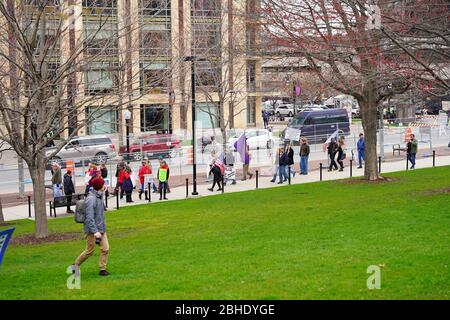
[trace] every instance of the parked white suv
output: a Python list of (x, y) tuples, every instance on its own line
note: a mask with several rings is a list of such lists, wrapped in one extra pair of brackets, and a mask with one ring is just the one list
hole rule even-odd
[[(61, 162), (61, 163), (66, 162), (63, 160), (72, 160), (76, 163), (81, 162), (82, 159), (87, 161), (92, 160), (98, 162), (103, 162), (116, 156), (115, 146), (112, 142), (110, 137), (101, 135), (97, 136), (93, 136), (75, 137), (70, 140), (56, 155), (52, 157), (52, 161)], [(49, 148), (45, 151), (47, 156), (54, 152), (55, 148)]]
[(280, 104), (275, 110), (275, 115), (278, 117), (282, 117), (280, 116), (287, 117), (292, 117), (294, 114), (294, 105), (292, 104)]

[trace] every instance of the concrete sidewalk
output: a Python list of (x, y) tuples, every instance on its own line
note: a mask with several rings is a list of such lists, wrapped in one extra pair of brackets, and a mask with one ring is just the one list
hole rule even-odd
[[(3, 211), (5, 217), (5, 221), (9, 221), (21, 219), (29, 219), (34, 220), (34, 209), (32, 204), (32, 218), (29, 218), (29, 213), (28, 204), (14, 207), (4, 208)], [(256, 189), (256, 180), (254, 175), (252, 179), (245, 181), (237, 181), (237, 185), (229, 185), (225, 186), (225, 193), (247, 191)], [(151, 203), (144, 200), (139, 200), (137, 192), (133, 192), (133, 197), (134, 203), (125, 203), (125, 198), (120, 201), (120, 207), (127, 207), (142, 204), (152, 204), (160, 202), (167, 202), (167, 200), (159, 201), (159, 194), (151, 194)], [(278, 178), (275, 183), (270, 182), (272, 177), (268, 176), (268, 169), (260, 173), (258, 187), (261, 189), (286, 186), (288, 182), (282, 184), (278, 184)], [(306, 176), (296, 174), (295, 178), (290, 179), (292, 184), (299, 184), (320, 181), (320, 171), (312, 171)], [(350, 169), (347, 165), (343, 172), (334, 171), (329, 173), (325, 167), (323, 171), (323, 181), (350, 178)], [(382, 163), (382, 173), (404, 171), (406, 170), (406, 160)], [(197, 186), (197, 190), (200, 196), (192, 196), (192, 185), (189, 185), (189, 198), (197, 198), (214, 195), (219, 195), (222, 193), (216, 191), (212, 192), (207, 189), (211, 187), (212, 183), (207, 185), (202, 184)], [(186, 199), (186, 187), (178, 187), (172, 188), (171, 193), (167, 194), (169, 201), (176, 200)], [(428, 168), (433, 166), (433, 161), (432, 157), (417, 159), (416, 168)], [(450, 165), (450, 156), (444, 156), (440, 157), (436, 157), (436, 166), (446, 166)], [(112, 197), (108, 199), (108, 211), (116, 211), (116, 198)], [(353, 177), (360, 177), (364, 175), (364, 170), (353, 167)], [(57, 208), (56, 211), (58, 217), (68, 216), (66, 213), (66, 208)]]

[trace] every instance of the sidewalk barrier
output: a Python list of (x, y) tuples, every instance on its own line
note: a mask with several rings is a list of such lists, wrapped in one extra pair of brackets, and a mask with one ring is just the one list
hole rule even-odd
[(288, 184), (291, 185), (291, 168), (292, 167), (288, 166)]
[(323, 173), (322, 172), (323, 168), (323, 164), (321, 162), (320, 165), (320, 181), (324, 180), (323, 179)]
[(259, 172), (260, 171), (256, 170), (256, 189), (260, 188), (259, 187)]
[(225, 182), (224, 184), (225, 179), (223, 174), (222, 176), (222, 194), (224, 194), (225, 186)]
[(437, 151), (433, 150), (433, 167), (435, 167), (436, 161), (435, 163), (436, 157), (436, 152)]
[(408, 163), (409, 165), (408, 160), (408, 156), (406, 156), (406, 170), (407, 172), (409, 170)]
[(381, 173), (381, 168), (382, 158), (380, 155), (378, 158), (379, 174)]
[(148, 194), (148, 202), (151, 203), (151, 192), (152, 194), (151, 185), (151, 181), (150, 183), (149, 181), (147, 190)]
[(353, 161), (354, 160), (350, 159), (350, 176), (352, 179), (353, 169)]
[(30, 218), (32, 217), (31, 212), (31, 196), (28, 196), (28, 203), (29, 217)]
[(190, 179), (186, 178), (186, 198), (190, 197), (189, 196), (189, 180)]
[(116, 199), (116, 209), (119, 210), (119, 190), (117, 190)]
[(108, 195), (106, 192), (105, 197), (105, 208), (108, 208)]

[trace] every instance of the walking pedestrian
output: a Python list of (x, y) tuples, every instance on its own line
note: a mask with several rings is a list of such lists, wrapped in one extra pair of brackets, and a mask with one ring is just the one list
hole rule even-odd
[(124, 190), (126, 197), (126, 203), (133, 203), (132, 197), (133, 187), (134, 189), (132, 178), (132, 171), (130, 167), (128, 165), (123, 172), (123, 180), (122, 189)]
[(64, 193), (66, 197), (67, 201), (67, 213), (75, 213), (71, 209), (72, 196), (75, 192), (75, 188), (72, 179), (72, 172), (71, 170), (67, 170), (66, 174), (64, 176), (64, 183), (63, 181), (64, 189)]
[(310, 146), (309, 146), (307, 138), (302, 138), (301, 140), (300, 153), (300, 174), (303, 175), (307, 175), (308, 173), (308, 160), (310, 152)]
[(343, 138), (342, 136), (339, 140), (338, 145), (337, 154), (337, 160), (340, 166), (339, 172), (340, 171), (342, 172), (344, 169), (344, 165), (343, 161), (345, 158), (346, 157), (345, 154), (344, 149), (345, 151), (345, 142)]
[(287, 168), (288, 162), (288, 154), (287, 150), (283, 149), (281, 149), (279, 161), (279, 180), (278, 184), (282, 184), (286, 181), (288, 180)]
[[(273, 175), (272, 180), (269, 181), (273, 183), (276, 182), (276, 178), (280, 171), (280, 169), (279, 167), (281, 155), (283, 154), (283, 149), (281, 148), (279, 148), (276, 153), (274, 157), (274, 159), (272, 169), (272, 173)], [(281, 182), (281, 179), (280, 180)]]
[(124, 173), (125, 167), (125, 162), (122, 161), (118, 163), (115, 176), (117, 180), (117, 181), (115, 189), (115, 194), (118, 198), (120, 192), (120, 199), (123, 199), (124, 191), (122, 186), (123, 186)]
[(332, 138), (327, 148), (330, 161), (330, 163), (328, 171), (337, 170), (338, 168), (338, 166), (335, 160), (336, 155), (338, 150), (338, 145), (336, 141), (336, 138)]
[(140, 184), (139, 198), (141, 201), (142, 197), (142, 194), (145, 193), (145, 200), (148, 200), (148, 192), (150, 192), (151, 191), (147, 189), (147, 186), (145, 182), (147, 176), (147, 181), (149, 176), (152, 174), (152, 171), (149, 165), (148, 166), (148, 161), (144, 159), (142, 162), (142, 165), (138, 173)]
[(159, 185), (160, 199), (158, 200), (168, 200), (167, 196), (166, 198), (167, 186), (170, 174), (170, 170), (168, 165), (164, 160), (162, 161), (161, 161), (157, 176), (158, 176)]
[(357, 143), (358, 159), (359, 164), (358, 169), (361, 169), (363, 161), (365, 161), (365, 138), (363, 133), (360, 133), (359, 135), (359, 139)]
[(266, 129), (268, 128), (269, 118), (269, 113), (265, 110), (263, 110), (262, 113), (263, 120), (264, 124), (264, 128)]
[(251, 155), (250, 151), (249, 146), (250, 145), (246, 144), (244, 157), (243, 170), (243, 177), (242, 181), (248, 180), (247, 179), (247, 175), (249, 175), (249, 179), (251, 179), (253, 177), (253, 173), (250, 172), (249, 169), (250, 164), (251, 160)]
[(211, 169), (211, 173), (212, 173), (214, 178), (213, 180), (213, 184), (211, 188), (208, 188), (209, 191), (213, 192), (216, 184), (217, 182), (218, 187), (219, 187), (217, 191), (222, 191), (223, 187), (222, 183), (223, 181), (224, 167), (223, 163), (220, 162), (220, 160), (216, 160)]
[(410, 169), (415, 169), (416, 161), (416, 156), (418, 149), (418, 142), (415, 138), (415, 135), (413, 134), (412, 133), (411, 138), (407, 145), (407, 158), (411, 165)]
[(99, 270), (99, 275), (104, 276), (108, 276), (107, 266), (108, 254), (110, 249), (106, 231), (106, 226), (104, 212), (103, 196), (104, 194), (104, 180), (100, 177), (96, 177), (91, 181), (92, 188), (85, 200), (85, 206), (84, 237), (86, 241), (86, 248), (80, 255), (72, 266), (71, 266), (74, 273), (79, 275), (79, 269), (82, 263), (86, 261), (94, 252), (96, 243), (100, 246), (101, 250), (99, 264), (100, 272)]
[(229, 148), (226, 152), (224, 159), (225, 163), (225, 175), (224, 184), (226, 185), (229, 180), (233, 182), (230, 184), (235, 185), (236, 183), (236, 172), (234, 167), (235, 161), (235, 159), (232, 148)]
[(86, 187), (85, 190), (85, 194), (88, 194), (90, 190), (91, 186), (91, 180), (96, 176), (97, 172), (97, 168), (95, 164), (94, 163), (90, 163), (89, 168), (86, 172), (85, 177), (85, 183)]

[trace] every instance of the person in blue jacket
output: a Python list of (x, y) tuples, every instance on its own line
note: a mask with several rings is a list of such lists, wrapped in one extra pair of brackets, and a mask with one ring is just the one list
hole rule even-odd
[(364, 134), (362, 133), (360, 133), (358, 142), (357, 143), (358, 158), (359, 164), (358, 169), (362, 168), (362, 162), (365, 161), (365, 141)]

